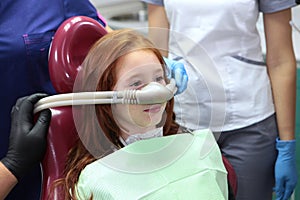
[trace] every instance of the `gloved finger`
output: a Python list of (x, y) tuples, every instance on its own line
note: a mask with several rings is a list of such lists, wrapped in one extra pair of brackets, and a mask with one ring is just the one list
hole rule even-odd
[(295, 189), (297, 183), (298, 182), (294, 180), (296, 179), (290, 179), (286, 182), (285, 187), (286, 189), (285, 190), (283, 198), (285, 200), (285, 199), (288, 200), (292, 194), (294, 189)]
[(180, 94), (181, 93), (185, 90), (187, 86), (188, 78), (186, 71), (183, 64), (179, 62), (177, 62), (174, 70), (173, 71), (173, 76), (175, 79), (176, 84), (177, 88), (178, 89), (176, 94)]
[(283, 199), (284, 191), (285, 187), (284, 189), (284, 182), (281, 180), (276, 180), (275, 190), (276, 196), (276, 200), (281, 200)]
[(12, 107), (11, 112), (11, 118), (14, 118), (14, 115), (15, 117), (20, 109), (20, 106), (22, 103), (27, 97), (26, 95), (26, 97), (18, 98), (14, 106)]
[(33, 121), (33, 112), (34, 104), (38, 102), (38, 100), (39, 100), (49, 95), (46, 94), (38, 93), (31, 95), (23, 99), (22, 100), (20, 106), (19, 104), (20, 108), (18, 119), (24, 123), (30, 123), (30, 125)]
[(167, 64), (166, 65), (166, 76), (169, 81), (171, 78), (172, 78), (173, 74), (172, 70), (169, 68)]
[(182, 79), (181, 84), (178, 88), (178, 89), (175, 95), (180, 94), (187, 88), (188, 80), (188, 76), (186, 75), (184, 75)]
[(283, 200), (283, 194), (282, 193), (280, 194), (276, 192), (276, 199), (274, 200)]
[(50, 123), (51, 119), (51, 113), (50, 109), (47, 109), (40, 112), (40, 113), (37, 121), (30, 133), (38, 136), (46, 138), (46, 137)]
[(288, 187), (287, 188), (284, 193), (283, 198), (283, 200), (288, 200), (292, 194), (293, 192), (293, 190)]
[[(12, 122), (11, 123), (12, 128), (20, 128), (23, 130), (21, 131), (14, 131), (17, 133), (23, 132), (28, 133), (32, 129), (33, 125), (33, 108), (35, 103), (40, 99), (47, 96), (47, 94), (44, 94), (39, 93), (24, 97), (18, 99), (14, 107), (12, 108), (11, 115)], [(19, 125), (22, 124), (22, 126)]]
[(36, 104), (40, 99), (48, 96), (48, 94), (42, 93), (38, 93), (30, 95), (27, 99), (32, 105)]
[(163, 57), (165, 63), (165, 67), (167, 78), (170, 79), (172, 78), (173, 68), (174, 67), (170, 59), (169, 59), (165, 57)]
[(20, 106), (22, 103), (26, 98), (27, 97), (22, 97), (24, 98), (19, 98), (16, 103), (12, 108), (10, 114), (12, 120), (11, 123), (11, 127), (17, 127), (17, 125), (19, 122), (19, 116)]
[(175, 80), (176, 86), (179, 87), (181, 86), (181, 84), (183, 77), (182, 70), (179, 68), (175, 68), (172, 73), (172, 76)]

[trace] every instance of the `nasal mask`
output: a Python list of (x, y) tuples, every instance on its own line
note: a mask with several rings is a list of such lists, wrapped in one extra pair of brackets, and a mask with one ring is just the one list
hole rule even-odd
[(166, 102), (172, 98), (176, 92), (177, 89), (175, 84), (175, 80), (171, 79), (169, 84), (165, 86), (156, 82), (151, 82), (140, 90), (136, 90), (112, 91), (83, 92), (73, 93), (68, 93), (55, 95), (46, 97), (41, 99), (35, 104), (34, 109), (34, 114), (42, 110), (55, 107), (81, 105), (106, 104), (158, 104)]

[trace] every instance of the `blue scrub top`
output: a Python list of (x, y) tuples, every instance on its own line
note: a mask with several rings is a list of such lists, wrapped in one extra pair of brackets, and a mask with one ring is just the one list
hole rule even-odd
[[(17, 98), (39, 92), (44, 92), (50, 94), (55, 93), (49, 78), (48, 67), (48, 52), (51, 40), (56, 30), (63, 21), (72, 16), (81, 15), (88, 16), (97, 20), (103, 24), (98, 17), (96, 10), (88, 0), (16, 0), (0, 0), (0, 84), (1, 92), (0, 96), (1, 100), (0, 125), (0, 159), (5, 156), (8, 148), (8, 142), (10, 130), (10, 114), (12, 106), (16, 103)], [(39, 166), (36, 166), (34, 170), (21, 180), (8, 197), (7, 199), (17, 199), (30, 200), (39, 199), (39, 195), (41, 182), (41, 175)]]

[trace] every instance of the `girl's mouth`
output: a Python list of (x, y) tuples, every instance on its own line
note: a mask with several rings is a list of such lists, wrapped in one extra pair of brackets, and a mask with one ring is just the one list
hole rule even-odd
[(161, 109), (161, 105), (154, 105), (150, 106), (150, 108), (145, 109), (144, 112), (152, 113), (156, 113), (160, 111)]

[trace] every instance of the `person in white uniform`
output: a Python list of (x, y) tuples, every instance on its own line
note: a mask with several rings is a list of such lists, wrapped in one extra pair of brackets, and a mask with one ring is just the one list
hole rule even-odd
[[(165, 56), (184, 63), (189, 77), (189, 82), (187, 90), (175, 98), (175, 110), (177, 122), (184, 128), (195, 130), (203, 128), (211, 128), (215, 133), (219, 133), (218, 142), (223, 154), (227, 157), (233, 166), (238, 176), (238, 186), (237, 199), (262, 200), (272, 199), (272, 192), (275, 180), (276, 199), (289, 199), (297, 183), (297, 175), (295, 157), (295, 102), (296, 80), (296, 63), (292, 45), (291, 30), (289, 23), (291, 19), (291, 9), (295, 4), (294, 0), (236, 0), (232, 1), (222, 0), (209, 1), (179, 0), (142, 0), (148, 4), (149, 37), (155, 42)], [(262, 51), (260, 37), (256, 27), (259, 12), (263, 13), (267, 52), (265, 60)]]

